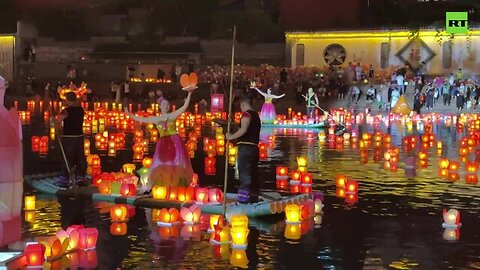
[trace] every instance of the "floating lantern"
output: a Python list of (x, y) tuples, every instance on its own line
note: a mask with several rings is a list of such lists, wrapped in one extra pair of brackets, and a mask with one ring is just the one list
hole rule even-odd
[(177, 187), (173, 186), (172, 186), (168, 188), (168, 195), (167, 199), (172, 201), (177, 200)]
[(224, 227), (218, 226), (216, 224), (215, 229), (211, 237), (210, 242), (211, 244), (218, 245), (230, 243), (230, 237), (229, 239), (230, 233), (230, 228), (226, 226)]
[(123, 196), (135, 196), (136, 194), (136, 188), (134, 184), (128, 183), (122, 183), (120, 193)]
[(158, 218), (157, 225), (161, 226), (165, 226), (169, 227), (175, 225), (179, 223), (179, 216), (180, 214), (178, 210), (174, 208), (170, 208), (170, 209), (163, 208), (162, 210), (161, 208)]
[(468, 147), (464, 146), (461, 147), (460, 146), (458, 151), (460, 156), (467, 156), (469, 154), (469, 150)]
[(299, 156), (301, 157), (297, 157), (297, 166), (300, 167), (306, 167), (307, 165), (307, 158), (303, 156)]
[(193, 187), (177, 187), (177, 200), (181, 202), (188, 202), (193, 200), (195, 191), (194, 191)]
[(478, 169), (478, 164), (475, 162), (466, 162), (465, 167), (466, 167), (466, 171), (469, 173), (477, 173)]
[(91, 166), (94, 167), (100, 167), (101, 165), (101, 161), (99, 156), (97, 155), (93, 155), (91, 158)]
[(205, 166), (208, 167), (214, 167), (216, 163), (216, 161), (215, 157), (206, 157), (205, 160)]
[(358, 201), (358, 194), (354, 193), (356, 194), (346, 194), (345, 199), (345, 203), (349, 205), (353, 205), (357, 203)]
[(313, 216), (314, 216), (315, 210), (315, 203), (310, 199), (305, 200), (300, 207), (301, 209), (301, 220), (306, 220)]
[(451, 161), (449, 164), (448, 170), (449, 169), (451, 171), (457, 171), (459, 168), (459, 163), (455, 161)]
[(339, 188), (345, 188), (345, 184), (347, 180), (347, 177), (344, 175), (337, 175), (336, 180), (336, 187)]
[(98, 189), (99, 193), (102, 194), (109, 194), (111, 193), (110, 182), (104, 181), (103, 181), (99, 184)]
[(78, 230), (79, 234), (79, 248), (83, 250), (86, 250), (95, 249), (96, 244), (98, 237), (98, 230), (95, 228), (82, 228)]
[(211, 188), (213, 189), (209, 189), (208, 194), (209, 199), (210, 203), (221, 203), (223, 200), (223, 194), (221, 190), (217, 188)]
[(152, 189), (152, 195), (154, 199), (164, 200), (168, 198), (168, 196), (169, 192), (168, 187), (162, 186), (154, 186)]
[(440, 168), (445, 169), (449, 168), (449, 160), (445, 158), (441, 158), (439, 161), (439, 164)]
[(358, 182), (354, 180), (347, 180), (346, 184), (345, 185), (346, 189), (346, 193), (349, 194), (353, 194), (358, 192)]
[(224, 95), (222, 94), (212, 94), (211, 97), (211, 112), (219, 112), (223, 111), (224, 105)]
[(144, 168), (150, 168), (151, 165), (153, 161), (153, 159), (149, 157), (145, 157), (144, 159), (143, 157), (142, 164)]
[(469, 174), (465, 175), (465, 180), (466, 184), (477, 185), (478, 183), (478, 178), (477, 174)]
[(136, 165), (134, 164), (125, 164), (122, 166), (122, 170), (127, 173), (132, 174), (136, 168)]
[(199, 223), (200, 219), (201, 211), (200, 207), (199, 207), (195, 204), (194, 204), (189, 207), (182, 207), (182, 209), (180, 211), (180, 215), (182, 218), (185, 224), (186, 224), (190, 225)]
[(313, 176), (310, 174), (308, 173), (306, 173), (302, 175), (301, 181), (302, 185), (307, 186), (311, 186), (313, 181)]
[(115, 222), (110, 225), (110, 233), (115, 236), (122, 236), (126, 234), (128, 228), (127, 223), (123, 222)]
[(446, 178), (448, 177), (449, 173), (448, 169), (441, 168), (440, 170), (439, 168), (439, 176)]
[(35, 210), (36, 208), (36, 199), (35, 195), (26, 195), (24, 199), (24, 207), (26, 211)]
[(124, 205), (114, 205), (110, 210), (110, 216), (112, 220), (112, 222), (123, 222), (127, 221), (128, 211), (127, 207)]
[(232, 247), (235, 249), (246, 249), (248, 243), (247, 238), (249, 233), (249, 229), (247, 227), (237, 226), (233, 226), (230, 231), (232, 242)]
[(68, 247), (68, 238), (64, 238), (64, 245), (60, 240), (60, 239), (55, 236), (51, 236), (53, 237), (42, 238), (40, 242), (41, 244), (45, 246), (45, 257), (49, 260), (53, 260), (59, 258), (65, 252)]
[(199, 188), (199, 187), (195, 189), (195, 201), (200, 204), (208, 203), (208, 189), (206, 188)]
[(230, 223), (232, 227), (248, 227), (248, 218), (246, 215), (242, 215), (238, 214), (240, 215), (234, 215), (230, 217)]
[(211, 214), (209, 220), (209, 227), (208, 232), (214, 232), (216, 226), (223, 227), (224, 227), (223, 218), (223, 216), (219, 215)]
[(230, 263), (233, 267), (237, 267), (243, 269), (247, 269), (249, 261), (245, 250), (243, 249), (233, 249), (230, 258)]
[(276, 177), (277, 179), (284, 178), (288, 178), (288, 167), (284, 166), (277, 166), (276, 169)]
[(290, 181), (291, 183), (300, 184), (300, 181), (302, 174), (300, 171), (296, 170), (292, 171), (290, 175), (291, 175), (291, 179)]
[(445, 208), (443, 211), (443, 218), (444, 222), (442, 225), (443, 228), (458, 228), (462, 226), (462, 225), (460, 222), (460, 213), (459, 211), (455, 209), (451, 209), (447, 211)]
[(300, 223), (300, 216), (301, 218), (300, 207), (296, 204), (290, 204), (285, 207), (286, 222), (289, 224), (295, 224)]
[(301, 224), (287, 224), (285, 229), (285, 233), (284, 234), (285, 238), (292, 240), (296, 240), (300, 239), (301, 235)]
[(46, 247), (41, 244), (37, 243), (28, 243), (25, 248), (24, 252), (26, 259), (28, 268), (37, 268), (42, 269), (43, 267), (42, 266), (45, 260), (45, 248)]
[(424, 160), (428, 158), (428, 153), (425, 151), (421, 151), (418, 153), (418, 157), (420, 160)]

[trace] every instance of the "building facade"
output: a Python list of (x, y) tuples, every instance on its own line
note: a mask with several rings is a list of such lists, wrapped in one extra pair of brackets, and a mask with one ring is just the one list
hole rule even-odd
[(471, 28), (467, 34), (460, 34), (450, 35), (444, 32), (425, 28), (418, 31), (403, 29), (356, 31), (336, 31), (306, 32), (294, 31), (286, 33), (286, 57), (287, 65), (292, 67), (301, 66), (308, 66), (327, 67), (331, 65), (346, 66), (349, 62), (360, 63), (366, 66), (373, 65), (375, 70), (388, 70), (396, 66), (408, 65), (411, 69), (416, 70), (422, 62), (426, 63), (428, 74), (437, 75), (444, 75), (462, 68), (466, 74), (480, 74), (480, 28)]

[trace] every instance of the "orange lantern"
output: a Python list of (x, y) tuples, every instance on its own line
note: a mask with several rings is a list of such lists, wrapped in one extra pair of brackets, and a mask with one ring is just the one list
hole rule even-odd
[(469, 154), (469, 150), (468, 147), (462, 146), (463, 147), (459, 147), (459, 155), (462, 156), (467, 156)]
[(123, 183), (121, 187), (120, 195), (121, 194), (123, 196), (135, 196), (136, 194), (136, 188), (134, 184), (128, 183)]
[(208, 167), (214, 167), (216, 163), (216, 161), (215, 157), (206, 157), (205, 160), (205, 166)]
[(100, 182), (100, 183), (98, 187), (98, 190), (100, 194), (109, 194), (111, 193), (110, 182), (104, 181)]
[(428, 161), (423, 159), (420, 159), (418, 162), (419, 166), (423, 168), (426, 168), (428, 165)]
[(191, 187), (177, 187), (177, 200), (181, 202), (188, 202), (193, 200), (194, 194), (195, 193), (193, 188)]
[(116, 223), (112, 223), (110, 227), (110, 233), (115, 236), (122, 236), (126, 234), (127, 232), (127, 223), (123, 222), (114, 222)]
[(163, 208), (162, 210), (161, 208), (158, 218), (157, 225), (162, 226), (166, 226), (168, 227), (179, 223), (179, 218), (180, 214), (178, 210), (174, 208), (170, 208), (170, 209)]
[(153, 161), (153, 159), (148, 157), (144, 157), (146, 158), (143, 158), (142, 163), (143, 167), (146, 168), (150, 168), (151, 165)]
[(440, 168), (445, 169), (449, 168), (449, 160), (445, 158), (441, 158), (439, 161), (439, 164)]
[(455, 172), (450, 172), (448, 176), (449, 180), (453, 182), (455, 182), (459, 180), (459, 174)]
[(202, 204), (207, 203), (208, 203), (208, 190), (207, 188), (203, 188), (197, 187), (195, 190), (195, 199), (196, 203)]
[(466, 162), (465, 167), (466, 167), (466, 171), (469, 173), (477, 173), (478, 169), (478, 164), (476, 162), (472, 162), (468, 161), (470, 162)]
[(353, 194), (358, 192), (358, 182), (355, 180), (347, 180), (346, 184), (345, 182), (346, 192), (348, 194)]
[(425, 151), (421, 151), (418, 153), (418, 157), (420, 160), (424, 160), (428, 158), (428, 153)]
[(449, 173), (448, 169), (444, 168), (440, 168), (442, 169), (439, 169), (439, 176), (440, 176), (444, 178), (448, 178)]
[(201, 211), (200, 207), (199, 207), (195, 204), (194, 204), (189, 207), (182, 207), (180, 211), (180, 214), (185, 224), (189, 224), (190, 225), (199, 223), (200, 219)]
[(448, 169), (451, 171), (457, 171), (459, 168), (459, 163), (455, 161), (451, 161), (450, 163), (449, 161), (449, 165)]
[(353, 205), (357, 203), (358, 203), (358, 194), (347, 194), (345, 197), (345, 203), (349, 205)]
[(154, 199), (163, 200), (167, 199), (168, 197), (169, 191), (168, 187), (160, 186), (154, 186), (152, 189), (152, 195)]
[(91, 166), (94, 167), (100, 167), (101, 165), (101, 161), (99, 156), (97, 155), (93, 155), (91, 159)]
[(465, 176), (465, 180), (466, 184), (477, 185), (478, 183), (478, 178), (477, 174), (468, 174)]
[(170, 187), (169, 187), (168, 200), (173, 200), (171, 201), (177, 200), (177, 193), (178, 195), (177, 187), (172, 186)]
[(126, 206), (124, 205), (114, 205), (110, 210), (110, 215), (112, 222), (124, 222), (128, 220), (128, 210)]
[(336, 187), (339, 188), (345, 188), (345, 184), (347, 180), (347, 177), (344, 175), (337, 175), (336, 180)]
[(341, 188), (337, 188), (336, 191), (336, 197), (340, 198), (344, 198), (346, 195), (345, 189)]

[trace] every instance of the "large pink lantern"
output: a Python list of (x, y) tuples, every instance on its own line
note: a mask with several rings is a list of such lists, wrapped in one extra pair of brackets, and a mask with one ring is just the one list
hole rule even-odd
[(212, 94), (211, 97), (211, 112), (219, 112), (223, 111), (224, 105), (224, 94)]

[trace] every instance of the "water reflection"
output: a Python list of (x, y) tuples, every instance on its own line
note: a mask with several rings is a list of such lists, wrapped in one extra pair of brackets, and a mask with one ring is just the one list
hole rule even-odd
[[(304, 231), (299, 227), (301, 236), (297, 241), (285, 237), (285, 225), (283, 221), (273, 220), (258, 222), (250, 229), (249, 244), (244, 257), (242, 252), (233, 252), (229, 246), (213, 246), (208, 242), (209, 234), (203, 231), (196, 235), (196, 229), (174, 228), (160, 228), (150, 221), (149, 210), (136, 209), (136, 215), (127, 222), (127, 232), (123, 235), (111, 235), (110, 230), (111, 225), (108, 213), (110, 205), (94, 203), (88, 200), (72, 199), (38, 196), (35, 221), (24, 222), (24, 237), (53, 234), (58, 228), (79, 222), (91, 227), (96, 227), (100, 231), (97, 247), (98, 269), (131, 268), (162, 269), (195, 268), (225, 269), (231, 267), (232, 257), (252, 270), (257, 266), (269, 269), (360, 269), (364, 267), (389, 268), (436, 269), (452, 268), (457, 269), (472, 267), (480, 263), (479, 232), (476, 224), (480, 224), (479, 212), (480, 208), (479, 187), (475, 185), (468, 185), (461, 181), (453, 183), (438, 177), (438, 160), (443, 157), (458, 159), (458, 140), (461, 136), (456, 133), (456, 128), (437, 123), (431, 127), (437, 138), (444, 143), (440, 156), (435, 147), (428, 150), (428, 164), (426, 168), (409, 169), (405, 165), (418, 163), (416, 152), (406, 153), (402, 150), (399, 155), (398, 172), (383, 169), (383, 154), (386, 149), (383, 145), (364, 149), (365, 157), (360, 157), (355, 144), (319, 143), (317, 131), (274, 129), (262, 130), (262, 139), (269, 144), (267, 159), (260, 162), (260, 170), (264, 190), (276, 190), (275, 169), (276, 165), (285, 165), (292, 169), (296, 167), (295, 157), (302, 155), (307, 156), (309, 161), (308, 170), (314, 177), (313, 189), (323, 191), (325, 195), (324, 216), (313, 219), (308, 225), (311, 229)], [(391, 135), (391, 146), (402, 146), (402, 140), (406, 135), (419, 134), (422, 128), (414, 125), (411, 129), (397, 123), (388, 128), (383, 121), (378, 126), (364, 125), (354, 126), (360, 136), (365, 132), (381, 131)], [(224, 156), (216, 159), (216, 175), (205, 177), (203, 146), (200, 141), (192, 163), (202, 185), (219, 186), (223, 180)], [(442, 208), (455, 208), (461, 211), (463, 227), (460, 234), (442, 229)], [(344, 190), (340, 197), (334, 180), (339, 173), (359, 181), (358, 196), (348, 201)], [(51, 150), (48, 157), (28, 157), (25, 167), (33, 171), (48, 168), (55, 168), (57, 160), (50, 159)], [(105, 171), (118, 171), (121, 165), (131, 160), (131, 153), (124, 151), (117, 156), (117, 160), (102, 158)], [(232, 166), (229, 171), (231, 178), (229, 190), (235, 191), (234, 171)], [(459, 171), (460, 179), (464, 178), (464, 166)], [(288, 193), (290, 186), (285, 184), (283, 191)]]

